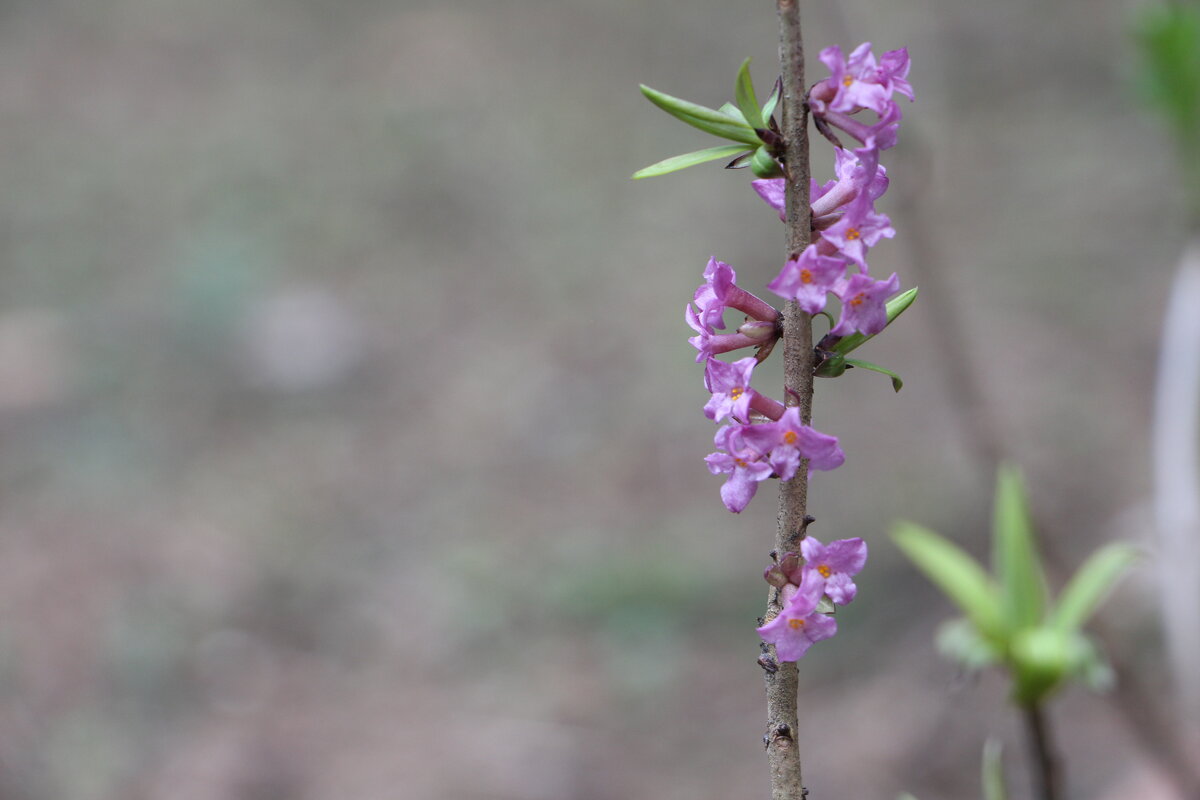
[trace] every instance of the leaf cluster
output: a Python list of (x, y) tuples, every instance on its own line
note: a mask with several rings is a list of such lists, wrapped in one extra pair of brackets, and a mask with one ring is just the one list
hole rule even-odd
[(1006, 668), (1013, 683), (1013, 701), (1025, 707), (1035, 706), (1071, 679), (1099, 690), (1111, 683), (1111, 670), (1082, 628), (1118, 580), (1139, 556), (1135, 548), (1125, 543), (1112, 543), (1096, 551), (1077, 571), (1056, 600), (1052, 601), (1036, 543), (1021, 475), (1013, 468), (1002, 467), (998, 477), (992, 527), (992, 570), (991, 574), (958, 546), (926, 528), (906, 521), (898, 524), (891, 535), (903, 552), (966, 616), (942, 626), (938, 643), (942, 652), (972, 670), (995, 664)]
[(750, 59), (746, 59), (739, 70), (735, 84), (735, 104), (726, 103), (717, 110), (669, 95), (644, 85), (640, 87), (647, 99), (672, 116), (698, 129), (735, 143), (730, 145), (720, 145), (671, 157), (639, 170), (632, 177), (636, 179), (659, 176), (718, 159), (733, 158), (726, 168), (751, 167), (758, 177), (769, 178), (782, 174), (779, 162), (784, 143), (773, 115), (782, 92), (779, 81), (765, 103), (759, 107), (749, 69)]

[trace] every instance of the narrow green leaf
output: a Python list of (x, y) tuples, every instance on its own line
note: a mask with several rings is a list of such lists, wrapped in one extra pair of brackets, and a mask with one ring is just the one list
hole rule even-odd
[(739, 69), (735, 85), (735, 98), (736, 104), (741, 111), (743, 117), (752, 128), (761, 128), (765, 127), (758, 102), (754, 90), (749, 67), (751, 59), (747, 58)]
[(1004, 777), (1002, 756), (1003, 746), (999, 739), (989, 737), (984, 744), (981, 772), (983, 800), (1007, 800), (1008, 796)]
[[(889, 301), (885, 306), (887, 314), (887, 324), (889, 325), (912, 304), (918, 293), (918, 288), (914, 287)], [(857, 348), (873, 337), (858, 332), (839, 339), (832, 349), (838, 354), (845, 355)]]
[(734, 145), (721, 145), (668, 158), (640, 170), (633, 174), (633, 179), (638, 179), (659, 176), (700, 164), (719, 159), (726, 158), (745, 152), (746, 148), (742, 144)]
[(1050, 617), (1051, 624), (1063, 630), (1079, 630), (1108, 594), (1122, 575), (1140, 556), (1138, 549), (1126, 543), (1116, 542), (1105, 546), (1093, 554), (1077, 571), (1064, 589)]
[(761, 143), (756, 133), (747, 125), (727, 115), (713, 109), (674, 97), (642, 85), (641, 90), (650, 101), (671, 115), (694, 127), (717, 136), (756, 146)]
[(746, 123), (746, 120), (741, 111), (736, 106), (729, 102), (725, 102), (718, 110), (719, 112), (723, 113), (739, 122)]
[(848, 365), (872, 371), (889, 376), (891, 378), (893, 387), (895, 392), (899, 392), (903, 385), (903, 381), (897, 373), (875, 364), (859, 359), (851, 359), (847, 358), (844, 362)]
[(992, 540), (993, 550), (993, 570), (1001, 586), (1006, 617), (1013, 628), (1033, 626), (1042, 621), (1047, 599), (1046, 580), (1037, 551), (1022, 478), (1018, 470), (1010, 466), (1001, 466), (998, 472), (993, 514)]
[(782, 89), (782, 81), (777, 81), (772, 91), (762, 109), (762, 117), (764, 121), (769, 121), (774, 113), (780, 97)]
[(983, 636), (996, 643), (1001, 643), (1006, 639), (998, 588), (992, 579), (975, 560), (956, 545), (923, 527), (906, 522), (896, 524), (891, 537), (910, 560), (962, 610)]

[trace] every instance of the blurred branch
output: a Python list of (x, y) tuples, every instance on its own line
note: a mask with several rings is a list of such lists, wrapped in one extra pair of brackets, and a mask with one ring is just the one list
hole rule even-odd
[[(786, 141), (784, 160), (787, 178), (786, 211), (788, 259), (802, 252), (811, 238), (811, 209), (809, 203), (809, 166), (803, 44), (798, 0), (778, 0), (782, 84), (783, 134)], [(773, 800), (800, 800), (804, 795), (799, 749), (796, 742), (798, 676), (796, 662), (786, 662), (765, 673), (768, 714), (766, 741)], [(809, 425), (811, 416), (814, 370), (811, 319), (794, 300), (786, 302), (783, 313), (784, 372), (786, 405), (799, 405), (802, 422)], [(807, 506), (807, 470), (803, 463), (792, 480), (782, 482), (775, 547), (777, 553), (796, 551), (803, 536)], [(769, 620), (781, 613), (779, 592), (772, 589), (764, 619)]]
[(1058, 800), (1062, 795), (1062, 775), (1060, 769), (1060, 763), (1051, 740), (1051, 732), (1041, 704), (1032, 704), (1024, 709), (1026, 728), (1031, 758), (1035, 766), (1033, 771), (1035, 795), (1041, 800)]
[(1154, 452), (1155, 509), (1160, 547), (1159, 560), (1161, 599), (1168, 663), (1181, 706), (1180, 718), (1194, 725), (1200, 718), (1200, 496), (1200, 470), (1197, 463), (1197, 410), (1200, 405), (1200, 317), (1195, 311), (1200, 305), (1200, 238), (1195, 239), (1184, 253), (1171, 291), (1164, 322), (1156, 395), (1153, 442)]

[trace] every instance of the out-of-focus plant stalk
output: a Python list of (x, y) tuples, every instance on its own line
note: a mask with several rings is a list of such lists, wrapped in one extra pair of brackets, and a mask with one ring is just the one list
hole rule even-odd
[(1040, 800), (1059, 800), (1064, 796), (1062, 792), (1063, 778), (1058, 757), (1054, 748), (1050, 731), (1043, 707), (1039, 702), (1024, 707), (1027, 736), (1033, 768), (1034, 795)]
[[(783, 134), (787, 144), (784, 159), (787, 175), (787, 258), (795, 258), (811, 240), (810, 175), (805, 98), (804, 56), (798, 0), (778, 0), (782, 84)], [(797, 740), (797, 702), (798, 676), (796, 662), (786, 662), (765, 674), (769, 722), (765, 739), (770, 770), (773, 800), (800, 800), (804, 794), (800, 756)], [(800, 310), (796, 301), (788, 301), (783, 310), (783, 337), (786, 403), (800, 406), (802, 423), (811, 423), (814, 363), (810, 315)], [(803, 538), (807, 511), (807, 468), (803, 462), (793, 479), (781, 483), (776, 548), (777, 554), (799, 550), (799, 541)], [(778, 591), (772, 588), (765, 619), (773, 619), (782, 610)]]
[(1200, 403), (1200, 317), (1195, 312), (1200, 303), (1200, 237), (1196, 237), (1185, 251), (1171, 290), (1163, 327), (1163, 338), (1156, 391), (1154, 432), (1155, 508), (1159, 538), (1163, 620), (1168, 661), (1180, 703), (1178, 719), (1194, 727), (1200, 719), (1200, 517), (1200, 467), (1197, 456), (1197, 408)]

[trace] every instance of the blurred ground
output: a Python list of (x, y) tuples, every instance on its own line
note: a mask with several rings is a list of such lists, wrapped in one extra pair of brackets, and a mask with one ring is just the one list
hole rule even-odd
[[(776, 510), (769, 488), (741, 517), (725, 513), (702, 461), (712, 432), (681, 312), (710, 253), (730, 262), (753, 290), (776, 274), (783, 231), (738, 175), (703, 168), (636, 184), (627, 176), (649, 162), (709, 143), (644, 102), (638, 82), (715, 106), (728, 98), (737, 64), (752, 55), (762, 91), (773, 77), (777, 31), (771, 3), (436, 3), (429, 1), (9, 0), (0, 14), (0, 610), (0, 797), (4, 800), (375, 800), (593, 800), (763, 797), (762, 694), (754, 630)], [(960, 335), (1005, 446), (1025, 468), (1047, 530), (1070, 565), (1103, 540), (1148, 535), (1148, 419), (1160, 310), (1184, 232), (1167, 144), (1127, 91), (1129, 1), (915, 2), (814, 4), (807, 17), (810, 55), (828, 43), (910, 47), (917, 98), (888, 162), (899, 237), (877, 248), (872, 268), (939, 289), (967, 324), (955, 332), (920, 302), (866, 357), (901, 371), (907, 387), (895, 397), (879, 376), (853, 374), (818, 386), (817, 426), (842, 437), (849, 462), (812, 489), (818, 537), (866, 536), (874, 553), (839, 637), (803, 662), (802, 728), (812, 798), (974, 797), (979, 751), (989, 731), (1006, 739), (1014, 781), (1022, 781), (1019, 738), (998, 679), (964, 683), (932, 652), (932, 632), (950, 609), (901, 562), (884, 535), (891, 520), (909, 516), (982, 551), (992, 467), (977, 459), (980, 422), (952, 387), (942, 341)], [(1153, 796), (1154, 775), (1106, 704), (1073, 692), (1054, 708), (1077, 797)], [(1153, 682), (1161, 664), (1146, 580), (1132, 582), (1106, 612), (1120, 653)], [(832, 150), (814, 145), (818, 172), (831, 173)]]

